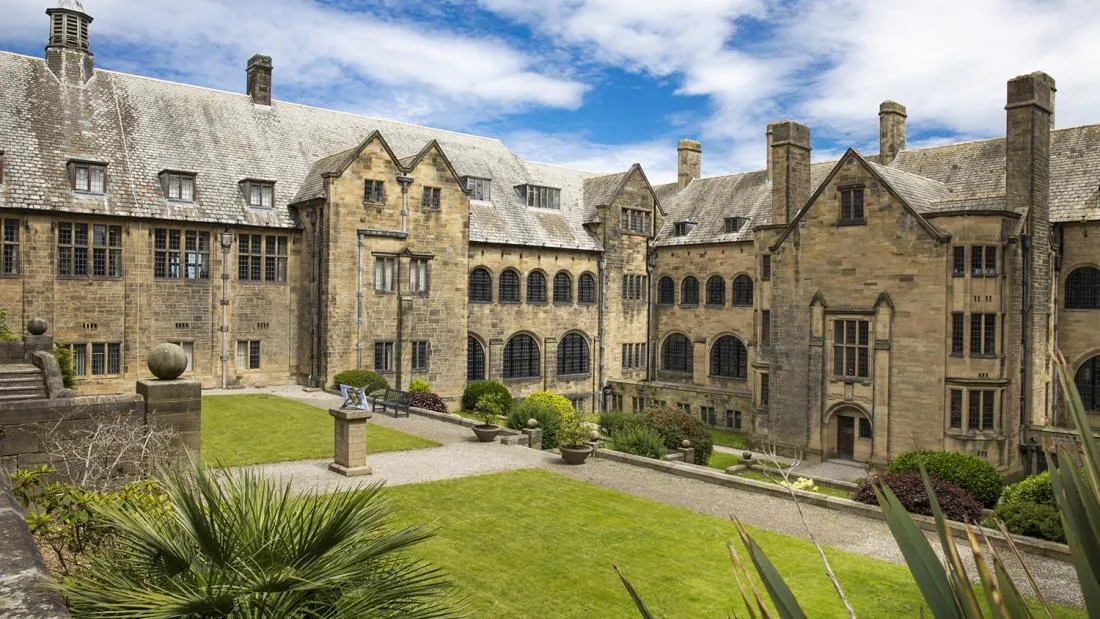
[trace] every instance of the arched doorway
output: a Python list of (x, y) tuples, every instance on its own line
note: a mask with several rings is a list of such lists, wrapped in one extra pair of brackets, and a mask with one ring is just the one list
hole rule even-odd
[(827, 450), (834, 458), (859, 462), (865, 462), (870, 460), (872, 448), (873, 427), (870, 415), (860, 408), (849, 405), (842, 405), (835, 408), (830, 417), (827, 428)]

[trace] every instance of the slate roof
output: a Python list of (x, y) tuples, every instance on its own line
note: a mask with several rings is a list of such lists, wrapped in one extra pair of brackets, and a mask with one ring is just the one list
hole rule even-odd
[[(492, 202), (471, 202), (470, 241), (600, 250), (599, 245), (584, 227), (584, 181), (591, 173), (523, 161), (498, 140), (279, 101), (270, 106), (254, 106), (247, 94), (221, 91), (99, 69), (84, 87), (62, 86), (39, 58), (0, 51), (0, 149), (4, 154), (4, 176), (0, 189), (0, 208), (8, 208), (271, 227), (296, 227), (289, 203), (322, 195), (321, 172), (340, 168), (364, 139), (377, 129), (399, 159), (409, 163), (430, 142), (436, 139), (458, 174), (490, 178)], [(105, 196), (85, 196), (71, 192), (65, 165), (72, 159), (99, 161), (108, 165), (108, 188)], [(175, 203), (165, 200), (157, 174), (166, 169), (197, 173), (195, 203)], [(275, 180), (275, 209), (247, 207), (237, 184), (247, 178)], [(561, 210), (530, 209), (515, 188), (528, 183), (561, 188)]]

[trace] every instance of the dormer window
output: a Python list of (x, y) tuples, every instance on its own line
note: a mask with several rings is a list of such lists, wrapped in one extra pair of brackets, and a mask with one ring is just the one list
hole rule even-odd
[(741, 217), (726, 217), (724, 220), (725, 225), (724, 230), (726, 234), (735, 233), (740, 231), (748, 221), (747, 218)]
[(491, 179), (469, 176), (465, 176), (463, 180), (466, 187), (470, 192), (470, 200), (491, 201)]
[(528, 207), (560, 210), (560, 189), (551, 187), (532, 185), (521, 186), (521, 193), (525, 194)]
[(686, 221), (681, 222), (674, 222), (674, 236), (685, 236), (690, 233), (696, 224), (694, 222)]
[(81, 161), (73, 161), (69, 163), (71, 187), (74, 191), (83, 193), (104, 194), (106, 190), (106, 164)]
[(274, 182), (254, 179), (245, 179), (240, 183), (242, 191), (246, 201), (249, 206), (259, 208), (272, 208), (274, 204)]
[(161, 173), (161, 180), (165, 196), (169, 200), (175, 201), (194, 202), (195, 176), (193, 173), (169, 171), (166, 170)]

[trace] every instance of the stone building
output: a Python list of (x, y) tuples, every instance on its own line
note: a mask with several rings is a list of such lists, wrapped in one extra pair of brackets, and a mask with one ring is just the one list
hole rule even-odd
[(1092, 411), (1100, 408), (1100, 247), (1088, 237), (1100, 235), (1100, 125), (1053, 130), (1054, 79), (1039, 73), (1012, 79), (1007, 89), (1006, 137), (917, 150), (905, 148), (906, 109), (890, 101), (880, 107), (880, 154), (846, 153), (839, 161), (810, 163), (810, 128), (789, 120), (768, 125), (766, 170), (700, 178), (702, 146), (691, 139), (679, 142), (677, 183), (652, 187), (641, 167), (602, 175), (521, 160), (497, 140), (277, 101), (272, 59), (258, 54), (247, 62), (244, 93), (225, 92), (94, 68), (89, 17), (77, 0), (64, 0), (49, 14), (50, 32), (44, 60), (0, 51), (0, 224), (4, 230), (0, 301), (12, 325), (43, 316), (74, 353), (80, 391), (111, 391), (143, 374), (145, 352), (164, 340), (181, 343), (191, 358), (189, 374), (207, 386), (294, 383), (329, 387), (336, 372), (358, 367), (379, 371), (399, 388), (421, 378), (454, 404), (468, 379), (502, 379), (518, 397), (543, 388), (563, 393), (583, 410), (636, 410), (655, 403), (677, 405), (711, 424), (743, 429), (753, 441), (800, 449), (810, 458), (843, 457), (880, 464), (915, 445), (975, 453), (1012, 472), (1030, 466), (1037, 445), (1067, 434), (1051, 369), (1055, 347), (1063, 352)]

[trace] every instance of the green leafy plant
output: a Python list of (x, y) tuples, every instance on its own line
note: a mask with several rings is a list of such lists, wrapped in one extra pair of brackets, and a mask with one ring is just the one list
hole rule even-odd
[(558, 409), (548, 404), (524, 399), (507, 415), (506, 426), (513, 429), (521, 429), (526, 428), (529, 419), (536, 419), (538, 426), (542, 431), (542, 448), (547, 449), (557, 446), (557, 435), (562, 422), (562, 416)]
[(562, 418), (573, 413), (574, 409), (570, 401), (563, 396), (545, 391), (540, 391), (532, 394), (523, 399), (523, 402), (529, 402), (533, 405), (537, 405), (550, 406), (557, 410), (559, 414)]
[(72, 389), (75, 385), (72, 350), (67, 347), (60, 344), (55, 344), (53, 354), (58, 363), (60, 372), (62, 376), (64, 387)]
[[(862, 481), (853, 495), (853, 500), (868, 504), (878, 504), (878, 490), (880, 486), (888, 487), (907, 511), (924, 515), (933, 515), (931, 507), (931, 497), (919, 473), (886, 473), (881, 475)], [(932, 477), (932, 486), (941, 508), (948, 519), (963, 522), (977, 523), (982, 518), (982, 505), (964, 490), (953, 484)]]
[(353, 369), (338, 373), (333, 378), (334, 385), (346, 385), (359, 388), (364, 388), (370, 393), (381, 389), (385, 389), (389, 387), (389, 383), (384, 377), (372, 371), (357, 369)]
[(619, 431), (624, 429), (634, 419), (635, 415), (630, 414), (618, 411), (610, 411), (599, 414), (599, 425), (603, 432), (608, 436), (614, 438)]
[(561, 426), (558, 432), (558, 447), (575, 448), (585, 447), (588, 440), (590, 440), (590, 430), (584, 422), (580, 415), (574, 413), (570, 413), (562, 418)]
[(414, 393), (431, 393), (431, 389), (428, 382), (420, 379), (412, 380), (408, 388), (408, 391)]
[(916, 473), (919, 469), (919, 465), (923, 464), (930, 476), (956, 485), (965, 490), (987, 507), (991, 508), (996, 505), (1003, 488), (1003, 480), (995, 468), (985, 460), (966, 454), (925, 450), (908, 452), (894, 459), (888, 467), (888, 472), (901, 473)]
[(6, 310), (0, 308), (0, 341), (14, 341), (18, 339), (17, 335), (13, 333), (7, 324), (7, 317)]
[(498, 393), (485, 393), (477, 402), (474, 408), (477, 418), (482, 421), (484, 425), (496, 425), (500, 418), (504, 413), (508, 404), (503, 397)]
[(477, 403), (483, 395), (490, 393), (496, 393), (505, 401), (509, 403), (510, 409), (512, 397), (508, 389), (501, 382), (487, 380), (471, 381), (466, 387), (461, 398), (462, 408), (469, 411), (474, 410)]
[(179, 616), (270, 617), (438, 617), (453, 616), (450, 582), (440, 571), (404, 552), (430, 538), (422, 528), (402, 526), (395, 519), (393, 506), (379, 483), (351, 492), (323, 495), (312, 491), (302, 495), (256, 472), (220, 473), (196, 463), (189, 468), (165, 474), (162, 484), (170, 502), (166, 514), (122, 505), (96, 506), (94, 516), (115, 531), (115, 544), (89, 555), (88, 564), (61, 584), (74, 615), (96, 617), (172, 617)]
[(1050, 471), (1048, 470), (1036, 475), (1030, 476), (1016, 483), (1005, 487), (1002, 493), (1000, 501), (1001, 504), (1016, 504), (1031, 503), (1045, 505), (1055, 505), (1053, 484)]
[(996, 528), (998, 521), (1003, 522), (1008, 531), (1012, 533), (1061, 543), (1065, 543), (1066, 539), (1058, 509), (1053, 505), (1025, 502), (1020, 503), (1000, 503), (994, 510), (994, 515), (983, 520), (983, 525), (992, 528)]
[(613, 434), (613, 449), (648, 458), (661, 459), (667, 452), (662, 437), (653, 427), (637, 424), (632, 424)]
[(662, 437), (665, 447), (670, 450), (679, 448), (684, 440), (689, 440), (694, 450), (694, 463), (706, 466), (713, 448), (710, 429), (698, 419), (676, 408), (665, 406), (649, 409), (641, 414), (640, 422), (656, 430)]

